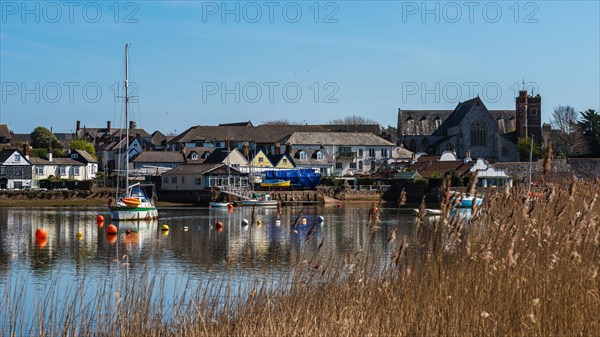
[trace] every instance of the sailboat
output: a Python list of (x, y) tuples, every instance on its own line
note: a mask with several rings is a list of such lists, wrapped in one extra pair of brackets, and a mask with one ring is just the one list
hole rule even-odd
[[(139, 182), (130, 186), (129, 181), (129, 156), (127, 152), (125, 158), (124, 181), (124, 193), (119, 196), (119, 191), (118, 186), (116, 192), (117, 196), (116, 200), (109, 203), (110, 213), (111, 219), (116, 220), (149, 220), (158, 218), (158, 212), (152, 199), (147, 197)], [(129, 118), (128, 107), (129, 103), (128, 86), (128, 77), (129, 73), (128, 66), (128, 55), (129, 45), (125, 44), (125, 78), (124, 83), (125, 97), (124, 95), (126, 140), (125, 145), (127, 149), (129, 143)]]

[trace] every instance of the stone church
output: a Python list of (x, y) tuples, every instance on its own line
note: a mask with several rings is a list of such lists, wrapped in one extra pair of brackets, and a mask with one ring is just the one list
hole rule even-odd
[(454, 110), (398, 110), (398, 139), (405, 147), (414, 152), (422, 152), (441, 155), (445, 151), (454, 151), (459, 158), (464, 158), (468, 150), (473, 158), (481, 157), (490, 161), (499, 162), (518, 161), (518, 153), (517, 142), (518, 138), (532, 137), (539, 143), (542, 139), (541, 112), (541, 98), (539, 94), (535, 96), (528, 95), (527, 90), (521, 90), (515, 101), (516, 106), (515, 110), (488, 110), (480, 98), (478, 97), (459, 103)]

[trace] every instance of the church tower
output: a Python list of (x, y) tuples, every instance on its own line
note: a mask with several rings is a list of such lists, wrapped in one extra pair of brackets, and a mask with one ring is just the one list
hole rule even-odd
[(541, 108), (541, 97), (538, 93), (535, 97), (528, 94), (526, 90), (520, 90), (519, 95), (516, 99), (516, 130), (519, 138), (529, 138), (533, 137), (538, 144), (542, 141)]

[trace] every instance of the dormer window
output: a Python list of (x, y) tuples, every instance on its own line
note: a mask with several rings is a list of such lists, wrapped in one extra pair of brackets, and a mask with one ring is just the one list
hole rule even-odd
[(78, 158), (78, 154), (76, 153), (72, 153), (71, 156), (72, 159), (77, 159)]
[(197, 160), (198, 158), (198, 154), (196, 152), (192, 152), (191, 155), (191, 160)]
[(322, 160), (324, 159), (324, 155), (323, 152), (319, 151), (317, 154), (317, 160)]
[(307, 153), (305, 151), (301, 151), (299, 155), (299, 158), (303, 160), (307, 159)]

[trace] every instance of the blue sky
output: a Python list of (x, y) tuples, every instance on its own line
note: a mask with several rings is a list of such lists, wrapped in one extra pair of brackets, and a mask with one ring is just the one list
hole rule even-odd
[(149, 131), (158, 129), (165, 133), (179, 133), (193, 125), (252, 120), (255, 124), (276, 119), (322, 124), (348, 115), (362, 115), (386, 125), (395, 125), (397, 109), (453, 109), (458, 102), (480, 95), (489, 109), (514, 109), (514, 94), (524, 78), (527, 87), (542, 95), (542, 113), (546, 122), (555, 106), (569, 104), (580, 110), (600, 106), (600, 7), (598, 1), (418, 2), (407, 1), (267, 2), (134, 1), (62, 2), (11, 1), (1, 0), (0, 5), (0, 117), (15, 133), (27, 133), (40, 124), (59, 132), (72, 132), (78, 119), (87, 127), (101, 127), (110, 119), (117, 125), (121, 109), (114, 99), (122, 78), (124, 45), (130, 42), (131, 79), (137, 87), (138, 102), (133, 107), (138, 124)]

